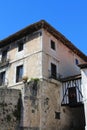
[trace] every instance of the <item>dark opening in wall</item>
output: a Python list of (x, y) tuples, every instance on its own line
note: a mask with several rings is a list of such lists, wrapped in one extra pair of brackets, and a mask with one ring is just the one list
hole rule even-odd
[(51, 49), (56, 50), (55, 43), (52, 39), (51, 42)]
[(55, 119), (60, 119), (60, 112), (55, 112)]
[(22, 51), (24, 46), (24, 45), (23, 41), (19, 41), (21, 42), (18, 44), (18, 52)]

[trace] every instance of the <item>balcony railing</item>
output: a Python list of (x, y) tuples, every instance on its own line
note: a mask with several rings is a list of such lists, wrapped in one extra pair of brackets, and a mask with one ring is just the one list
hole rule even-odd
[(48, 70), (49, 74), (49, 78), (52, 79), (54, 79), (60, 81), (61, 77), (62, 76), (58, 73), (51, 72), (51, 70)]

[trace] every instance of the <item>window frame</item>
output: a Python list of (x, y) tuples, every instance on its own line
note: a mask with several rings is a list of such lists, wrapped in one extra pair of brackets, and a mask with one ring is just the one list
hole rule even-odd
[(20, 66), (16, 66), (16, 83), (21, 82), (22, 81), (23, 73), (23, 65), (18, 65)]
[(25, 42), (21, 41), (17, 43), (18, 48), (18, 52), (20, 52), (24, 50), (24, 43)]
[[(55, 79), (57, 79), (57, 65), (51, 62), (51, 77)], [(55, 72), (54, 73), (54, 71), (55, 71)]]
[(51, 39), (50, 41), (50, 45), (52, 50), (56, 51), (56, 45), (55, 41)]

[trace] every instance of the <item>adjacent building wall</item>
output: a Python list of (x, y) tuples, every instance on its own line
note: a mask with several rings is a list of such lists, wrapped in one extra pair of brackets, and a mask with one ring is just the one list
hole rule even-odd
[(82, 86), (83, 100), (84, 105), (85, 117), (85, 130), (87, 130), (87, 67), (83, 67), (82, 69), (81, 67), (82, 80)]

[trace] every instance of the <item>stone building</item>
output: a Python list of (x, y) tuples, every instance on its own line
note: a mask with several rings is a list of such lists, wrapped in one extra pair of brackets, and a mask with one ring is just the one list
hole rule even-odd
[(20, 121), (19, 128), (25, 130), (75, 130), (79, 129), (84, 130), (85, 126), (84, 107), (82, 88), (81, 75), (79, 64), (85, 64), (87, 61), (87, 57), (77, 48), (64, 36), (44, 20), (40, 20), (42, 21), (37, 22), (8, 37), (0, 42), (0, 88), (17, 89), (21, 91), (22, 95), (21, 120)]

